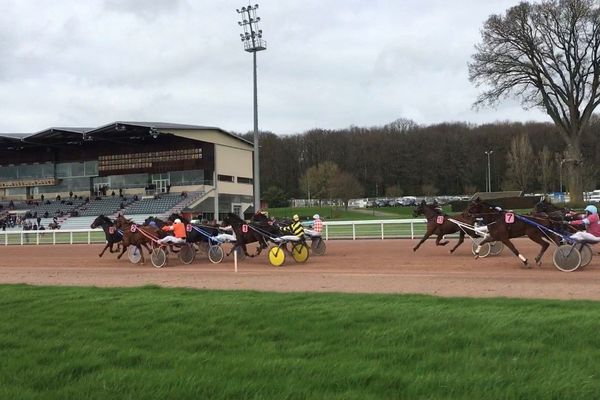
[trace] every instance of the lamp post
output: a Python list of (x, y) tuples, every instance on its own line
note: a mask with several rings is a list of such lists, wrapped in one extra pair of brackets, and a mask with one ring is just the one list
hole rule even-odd
[(490, 156), (493, 152), (493, 150), (488, 150), (484, 152), (487, 156), (487, 173), (486, 190), (487, 192), (491, 192), (491, 171)]
[(262, 30), (258, 29), (258, 23), (261, 19), (255, 14), (259, 4), (255, 4), (254, 6), (250, 5), (235, 10), (240, 14), (242, 20), (237, 23), (242, 27), (244, 32), (240, 34), (241, 40), (244, 45), (244, 50), (253, 54), (253, 90), (254, 112), (254, 155), (253, 159), (254, 173), (254, 204), (255, 212), (260, 209), (260, 182), (259, 159), (259, 145), (258, 122), (257, 95), (257, 68), (256, 53), (262, 50), (266, 50), (266, 42), (262, 38)]

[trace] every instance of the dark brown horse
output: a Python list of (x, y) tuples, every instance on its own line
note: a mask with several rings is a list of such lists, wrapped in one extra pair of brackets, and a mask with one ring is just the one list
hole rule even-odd
[[(232, 213), (228, 213), (223, 220), (222, 226), (231, 226), (236, 236), (236, 242), (227, 255), (229, 255), (236, 249), (243, 249), (245, 255), (251, 257), (258, 256), (268, 245), (269, 238), (279, 236), (280, 232), (279, 228), (263, 214), (255, 214), (249, 223), (245, 221), (238, 216)], [(251, 255), (247, 252), (246, 244), (258, 242), (258, 245), (255, 254)]]
[(148, 244), (153, 242), (155, 238), (158, 238), (159, 230), (156, 228), (149, 226), (143, 226), (135, 224), (132, 220), (127, 219), (120, 214), (115, 221), (115, 227), (123, 231), (123, 239), (122, 241), (123, 247), (121, 252), (117, 258), (120, 259), (126, 251), (129, 246), (135, 246), (139, 250), (141, 257), (141, 264), (146, 263), (143, 255), (142, 247), (143, 245), (150, 254), (151, 250), (148, 245)]
[(423, 214), (427, 220), (427, 229), (425, 235), (413, 249), (415, 251), (432, 235), (437, 235), (436, 242), (436, 246), (445, 246), (449, 241), (442, 241), (443, 236), (448, 234), (459, 233), (459, 239), (456, 245), (450, 251), (452, 254), (464, 241), (465, 234), (469, 234), (472, 237), (477, 237), (480, 235), (473, 230), (465, 227), (461, 227), (448, 219), (450, 218), (470, 226), (473, 226), (476, 220), (474, 217), (465, 212), (454, 216), (450, 216), (444, 213), (436, 203), (429, 205), (423, 200), (414, 210), (413, 215), (416, 217)]
[[(506, 246), (527, 266), (528, 261), (527, 258), (521, 254), (509, 239), (527, 236), (542, 247), (539, 253), (535, 258), (536, 265), (541, 265), (541, 258), (549, 246), (551, 241), (554, 241), (557, 245), (560, 241), (560, 237), (527, 222), (518, 215), (510, 211), (506, 211), (484, 202), (479, 199), (470, 203), (467, 209), (470, 214), (485, 216), (487, 221), (488, 233), (484, 239), (478, 246), (495, 241), (500, 241)], [(545, 227), (552, 228), (552, 221), (547, 217), (542, 217), (533, 215), (523, 216), (527, 219)], [(478, 258), (479, 246), (476, 251), (475, 257)]]
[[(114, 222), (109, 218), (103, 215), (99, 215), (93, 222), (90, 227), (93, 229), (100, 227), (104, 230), (105, 236), (107, 242), (105, 247), (99, 255), (99, 257), (102, 257), (106, 250), (109, 249), (110, 253), (119, 252), (122, 240), (123, 235), (121, 230), (119, 230), (114, 226)], [(117, 244), (117, 250), (113, 251), (113, 244)]]

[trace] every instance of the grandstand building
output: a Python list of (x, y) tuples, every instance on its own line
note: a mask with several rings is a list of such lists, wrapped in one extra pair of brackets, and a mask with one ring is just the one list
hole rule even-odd
[(6, 205), (10, 199), (18, 204), (28, 200), (36, 200), (39, 213), (50, 216), (57, 211), (57, 195), (63, 200), (69, 198), (71, 207), (60, 211), (78, 216), (109, 215), (119, 212), (129, 215), (159, 215), (174, 211), (186, 211), (194, 216), (201, 215), (206, 219), (220, 219), (217, 214), (234, 212), (240, 215), (253, 204), (253, 144), (220, 128), (167, 123), (145, 122), (114, 122), (95, 128), (50, 128), (30, 135), (0, 134), (0, 204)]

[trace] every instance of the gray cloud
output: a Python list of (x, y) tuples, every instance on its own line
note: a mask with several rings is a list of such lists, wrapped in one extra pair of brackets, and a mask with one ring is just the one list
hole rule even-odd
[[(245, 5), (244, 1), (205, 2), (177, 0), (58, 0), (50, 3), (30, 0), (0, 0), (0, 88), (6, 100), (0, 110), (0, 132), (35, 131), (51, 126), (95, 126), (114, 120), (154, 120), (211, 125), (242, 132), (252, 129), (252, 55), (243, 51), (235, 9)], [(258, 53), (259, 107), (259, 128), (280, 133), (296, 133), (315, 127), (332, 128), (381, 125), (402, 117), (424, 124), (457, 120), (477, 123), (499, 120), (548, 120), (542, 112), (523, 111), (516, 102), (504, 102), (498, 109), (475, 112), (470, 108), (478, 92), (467, 80), (467, 66), (484, 20), (492, 13), (502, 12), (518, 0), (477, 1), (459, 0), (452, 2), (433, 0), (384, 1), (282, 0), (263, 0), (259, 9), (268, 50)]]

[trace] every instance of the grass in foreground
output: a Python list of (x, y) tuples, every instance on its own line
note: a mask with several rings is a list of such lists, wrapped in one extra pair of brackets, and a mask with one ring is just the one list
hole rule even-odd
[(600, 303), (544, 301), (449, 299), (418, 296), (322, 294), (282, 294), (247, 292), (224, 292), (155, 288), (113, 289), (15, 286), (0, 286), (0, 399), (412, 399), (546, 399), (593, 399), (600, 393)]

